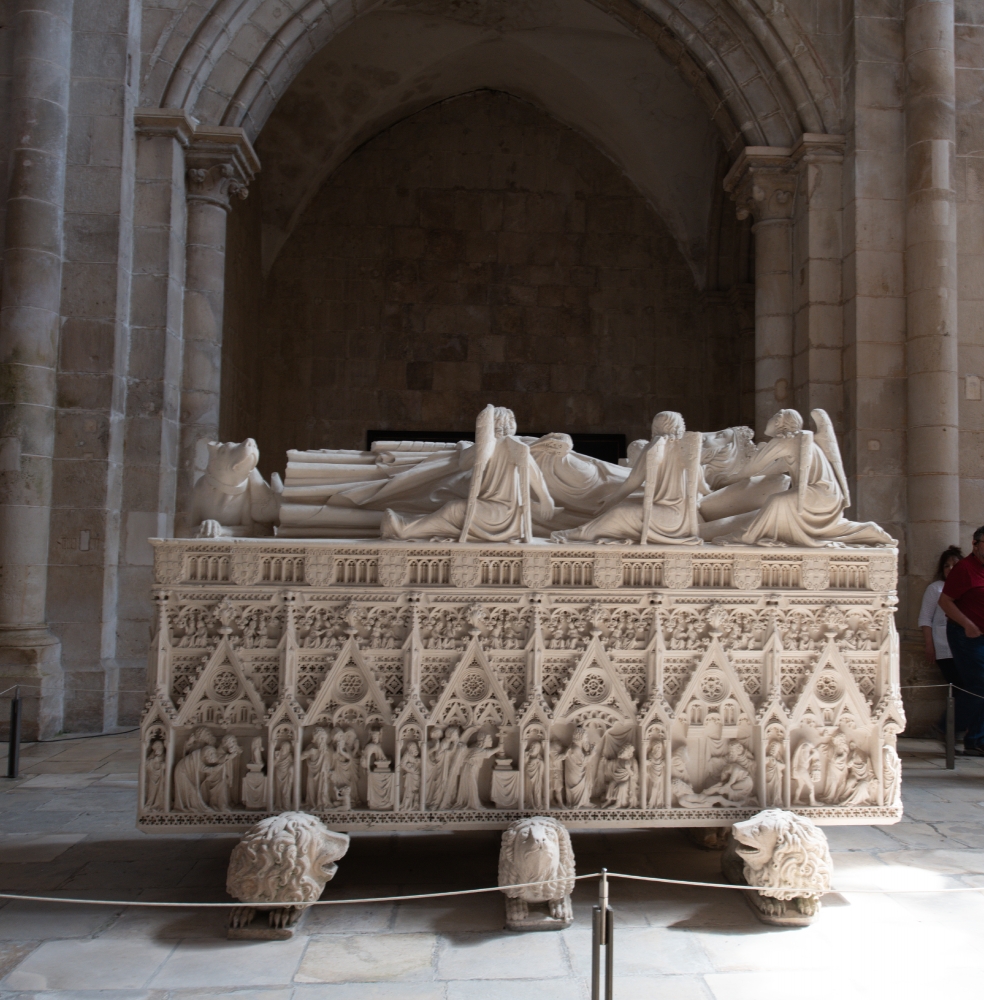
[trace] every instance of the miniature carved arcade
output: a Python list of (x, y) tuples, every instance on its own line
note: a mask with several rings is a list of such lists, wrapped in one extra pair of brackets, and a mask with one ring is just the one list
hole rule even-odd
[[(246, 829), (265, 815), (303, 809), (335, 829), (504, 828), (524, 817), (546, 815), (569, 827), (724, 826), (766, 808), (790, 808), (821, 823), (892, 823), (901, 815), (895, 735), (903, 728), (895, 625), (896, 550), (881, 528), (844, 519), (849, 499), (837, 444), (824, 411), (813, 411), (816, 432), (806, 431), (795, 411), (780, 411), (769, 425), (770, 441), (756, 448), (747, 427), (700, 435), (686, 430), (678, 413), (658, 414), (650, 441), (633, 443), (631, 468), (574, 454), (567, 434), (520, 438), (510, 411), (488, 407), (479, 418), (475, 444), (382, 443), (367, 453), (289, 452), (285, 488), (254, 485), (259, 498), (278, 501), (273, 538), (225, 537), (207, 518), (198, 538), (154, 541), (158, 615), (151, 654), (150, 698), (144, 718), (139, 822), (143, 829)], [(253, 507), (229, 526), (235, 535), (261, 519)], [(250, 450), (246, 479), (252, 491), (256, 463)]]

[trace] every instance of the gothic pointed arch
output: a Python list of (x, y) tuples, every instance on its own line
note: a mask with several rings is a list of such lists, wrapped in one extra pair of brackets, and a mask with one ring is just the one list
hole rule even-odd
[(675, 707), (675, 718), (683, 719), (691, 726), (702, 726), (709, 715), (718, 715), (726, 728), (736, 727), (743, 716), (750, 724), (755, 718), (755, 708), (718, 637), (714, 635), (703, 657), (687, 683)]
[(636, 701), (631, 697), (598, 636), (594, 636), (589, 642), (585, 651), (570, 678), (554, 709), (554, 718), (579, 724), (587, 719), (600, 719), (610, 725), (635, 720), (638, 711)]
[(376, 724), (391, 724), (393, 715), (392, 708), (374, 673), (363, 657), (356, 640), (353, 635), (346, 641), (304, 715), (303, 722), (305, 726), (330, 724), (334, 725), (357, 722), (364, 726)]
[(794, 726), (805, 724), (821, 730), (837, 726), (847, 717), (855, 726), (868, 726), (871, 721), (871, 713), (867, 703), (832, 636), (827, 641), (804, 686), (804, 690), (791, 713), (791, 719)]
[(228, 637), (223, 636), (187, 696), (178, 713), (177, 725), (188, 726), (213, 723), (225, 725), (260, 725), (266, 716), (266, 709), (262, 699), (252, 683)]
[(461, 658), (452, 671), (444, 690), (430, 713), (429, 724), (436, 725), (454, 724), (463, 727), (481, 726), (486, 723), (497, 725), (515, 725), (515, 711), (511, 700), (480, 644), (479, 639), (476, 635), (469, 642)]

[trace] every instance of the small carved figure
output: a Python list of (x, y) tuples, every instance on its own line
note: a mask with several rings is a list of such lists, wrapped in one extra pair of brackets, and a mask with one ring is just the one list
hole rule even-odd
[(783, 803), (785, 764), (783, 760), (784, 750), (782, 740), (771, 740), (768, 745), (765, 754), (765, 780), (768, 805), (774, 807), (781, 807)]
[(665, 804), (664, 776), (665, 770), (665, 748), (662, 740), (657, 739), (650, 746), (647, 759), (647, 809), (663, 808)]
[(234, 762), (241, 754), (242, 750), (235, 736), (225, 735), (219, 748), (203, 748), (203, 769), (202, 794), (209, 806), (216, 812), (225, 812), (230, 810), (232, 803), (232, 795), (234, 784)]
[(684, 744), (673, 752), (671, 760), (671, 793), (674, 804), (684, 808), (702, 808), (707, 804), (704, 796), (694, 791), (689, 776), (689, 751)]
[(719, 775), (719, 780), (704, 790), (702, 794), (707, 802), (714, 798), (720, 799), (720, 804), (739, 804), (756, 805), (754, 794), (754, 780), (751, 773), (754, 768), (754, 759), (744, 745), (739, 740), (732, 740), (728, 746), (726, 763)]
[[(228, 936), (232, 938), (289, 938), (306, 906), (320, 897), (326, 883), (332, 879), (337, 869), (336, 862), (348, 852), (349, 835), (330, 831), (315, 817), (305, 813), (287, 811), (262, 820), (247, 831), (232, 852), (227, 877), (227, 892), (247, 905), (234, 908), (230, 915)], [(268, 911), (267, 927), (251, 927), (258, 911)]]
[(884, 804), (888, 806), (895, 806), (899, 804), (900, 798), (901, 776), (901, 761), (894, 747), (889, 744), (882, 747), (883, 759)]
[(550, 806), (564, 808), (564, 764), (570, 751), (564, 749), (555, 742), (550, 742)]
[(317, 808), (330, 808), (333, 799), (332, 780), (332, 773), (334, 754), (329, 742), (329, 732), (321, 726), (314, 730), (310, 745), (301, 753), (301, 759), (307, 764), (306, 802), (309, 806)]
[(759, 891), (742, 893), (756, 914), (763, 922), (781, 925), (801, 925), (810, 922), (819, 910), (821, 895), (829, 889), (833, 866), (825, 836), (820, 828), (807, 819), (785, 810), (769, 809), (732, 826), (733, 840), (722, 858), (722, 870), (730, 882), (759, 887)]
[(247, 774), (243, 777), (241, 793), (243, 807), (249, 809), (262, 809), (265, 803), (266, 779), (264, 773), (263, 739), (255, 736), (251, 742), (251, 760), (247, 765)]
[[(506, 926), (512, 930), (563, 929), (571, 924), (573, 917), (570, 897), (575, 885), (574, 857), (568, 831), (556, 820), (545, 817), (533, 817), (514, 822), (503, 834), (500, 851), (498, 881), (506, 895)], [(529, 903), (544, 903), (548, 905), (548, 916), (530, 918)]]
[(451, 726), (446, 729), (441, 748), (442, 780), (443, 793), (439, 802), (439, 809), (451, 809), (456, 801), (462, 768), (468, 751), (468, 741), (476, 730), (471, 728), (462, 735), (458, 726)]
[(461, 769), (456, 798), (452, 807), (456, 808), (480, 810), (486, 808), (480, 798), (478, 786), (478, 773), (484, 761), (493, 756), (499, 751), (501, 744), (494, 746), (492, 736), (486, 733), (475, 747), (468, 748)]
[(292, 808), (293, 804), (294, 774), (294, 750), (293, 743), (289, 740), (284, 740), (275, 747), (273, 766), (274, 778), (274, 806), (279, 810), (288, 810)]
[(871, 804), (874, 798), (872, 793), (875, 777), (868, 754), (861, 750), (854, 741), (850, 741), (849, 746), (850, 750), (847, 767), (847, 775), (844, 787), (842, 800), (837, 804), (847, 806), (861, 806)]
[(174, 770), (174, 810), (185, 812), (210, 812), (211, 808), (202, 796), (202, 784), (205, 764), (203, 756), (206, 749), (215, 749), (218, 741), (208, 729), (200, 728), (192, 736), (186, 745), (184, 757), (179, 761)]
[(334, 749), (332, 767), (332, 782), (336, 790), (337, 801), (337, 790), (347, 787), (352, 803), (359, 803), (359, 797), (357, 787), (357, 758), (359, 751), (359, 742), (354, 732), (337, 729), (333, 735)]
[(821, 800), (827, 804), (836, 805), (842, 802), (846, 790), (851, 753), (851, 748), (846, 736), (838, 731), (833, 734), (829, 741), (820, 745), (819, 750), (821, 755), (826, 758), (826, 768)]
[(270, 527), (279, 520), (280, 498), (283, 488), (279, 475), (273, 473), (270, 486), (257, 470), (259, 451), (254, 439), (248, 438), (240, 443), (208, 442), (208, 461), (206, 470), (193, 487), (190, 520), (190, 525), (199, 537), (247, 537), (270, 533)]
[(817, 806), (815, 789), (820, 780), (821, 774), (819, 753), (816, 747), (807, 740), (803, 740), (795, 751), (792, 762), (792, 775), (793, 789), (792, 798), (794, 803), (803, 803), (803, 795), (807, 795), (807, 801), (810, 806)]
[(388, 766), (391, 763), (381, 745), (381, 730), (375, 729), (370, 732), (370, 741), (362, 751), (361, 760), (361, 765), (365, 772), (369, 772), (375, 769), (383, 769), (376, 767), (377, 762), (382, 763)]
[(401, 784), (401, 792), (400, 807), (401, 811), (417, 811), (420, 807), (420, 784), (421, 766), (419, 744), (415, 741), (411, 741), (406, 744), (400, 760)]
[(145, 808), (149, 811), (163, 811), (165, 804), (165, 783), (164, 779), (166, 766), (165, 747), (161, 740), (153, 740), (145, 765), (145, 785), (144, 794)]
[(635, 752), (635, 747), (630, 743), (622, 747), (612, 765), (603, 803), (603, 808), (631, 808), (637, 805), (638, 795), (639, 770)]
[(443, 792), (443, 749), (444, 731), (440, 728), (431, 729), (432, 737), (427, 746), (427, 785), (426, 804), (428, 809), (438, 809)]
[(525, 805), (527, 809), (540, 810), (546, 808), (545, 770), (542, 752), (542, 742), (538, 740), (531, 742), (527, 748), (525, 759)]
[(594, 772), (591, 766), (593, 762), (593, 752), (589, 738), (583, 729), (578, 729), (568, 750), (565, 762), (565, 792), (568, 808), (592, 808), (593, 778)]

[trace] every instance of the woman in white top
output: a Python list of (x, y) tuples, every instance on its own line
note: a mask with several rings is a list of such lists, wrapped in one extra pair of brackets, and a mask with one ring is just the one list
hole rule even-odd
[[(958, 684), (959, 680), (946, 635), (946, 617), (938, 603), (945, 579), (954, 565), (962, 558), (961, 550), (953, 545), (944, 551), (939, 558), (936, 578), (926, 587), (918, 620), (918, 624), (924, 635), (925, 655), (928, 662), (936, 664), (947, 683)], [(956, 728), (957, 732), (966, 727), (961, 725), (963, 714), (961, 701), (962, 692), (956, 693)]]

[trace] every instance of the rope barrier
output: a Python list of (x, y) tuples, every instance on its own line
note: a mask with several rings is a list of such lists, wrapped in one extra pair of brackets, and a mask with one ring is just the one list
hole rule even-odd
[[(168, 908), (189, 909), (226, 909), (243, 906), (261, 906), (294, 905), (300, 901), (246, 903), (234, 901), (228, 902), (184, 902), (129, 900), (105, 900), (17, 894), (0, 892), (0, 899), (120, 907)], [(536, 882), (527, 882), (510, 885), (438, 892), (346, 899), (317, 900), (303, 905), (314, 906), (332, 906), (424, 900), (499, 892), (507, 889), (529, 887), (558, 882), (558, 878)], [(890, 889), (882, 888), (834, 888), (819, 891), (814, 887), (790, 887), (789, 891), (823, 895), (833, 893), (845, 895), (856, 894), (894, 894), (984, 892), (984, 885), (941, 888)], [(762, 887), (728, 883), (707, 882), (608, 872), (606, 877), (678, 886), (743, 891), (761, 891)], [(601, 871), (574, 877), (576, 881), (603, 877)], [(964, 873), (978, 875), (984, 873)]]

